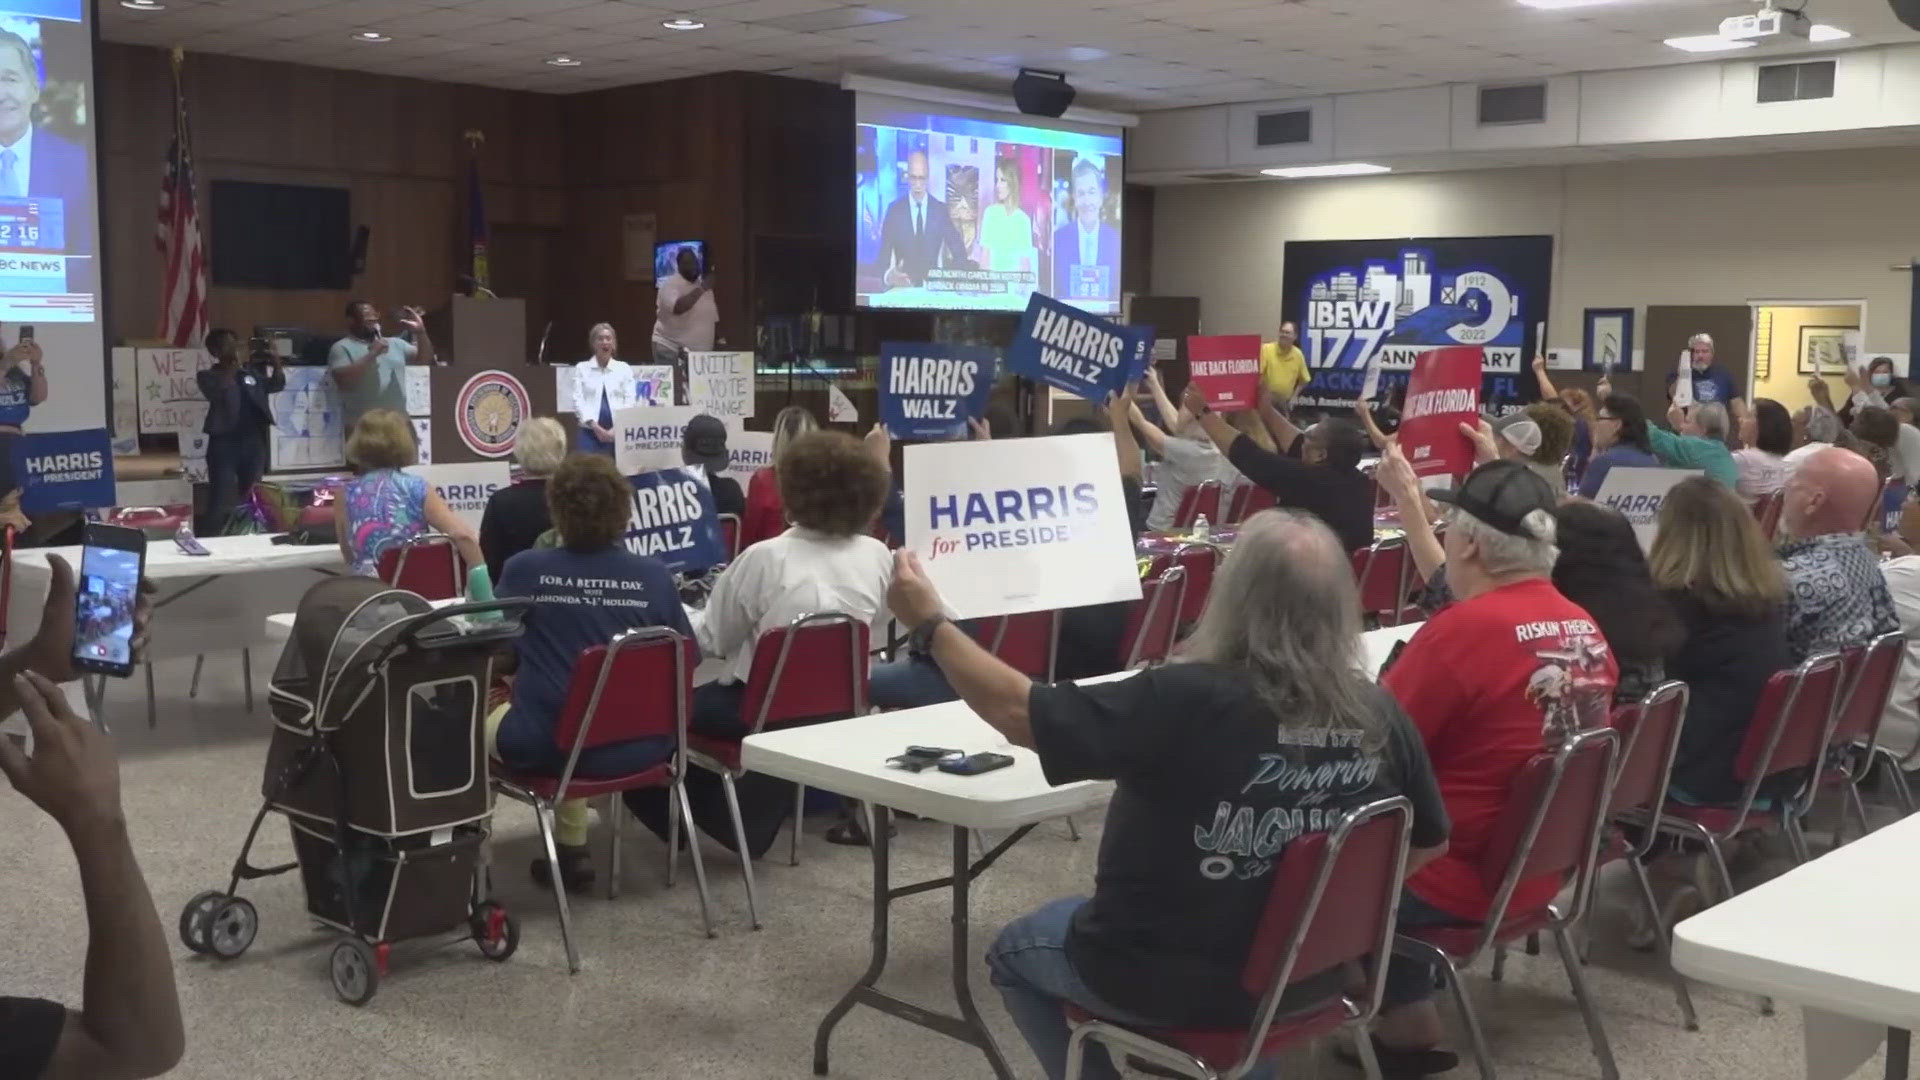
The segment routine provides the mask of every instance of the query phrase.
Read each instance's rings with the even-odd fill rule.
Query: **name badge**
[[[254,376],[249,375],[245,375],[242,380],[245,386],[254,386],[255,382]]]

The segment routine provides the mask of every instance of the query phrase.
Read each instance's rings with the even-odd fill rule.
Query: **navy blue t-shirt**
[[[614,546],[586,555],[559,548],[526,550],[507,559],[495,591],[499,598],[531,598],[535,605],[524,621],[525,631],[517,643],[519,667],[512,683],[512,710],[519,724],[534,724],[551,731],[566,698],[574,664],[585,649],[607,644],[616,633],[643,626],[665,626],[691,637],[692,632],[670,571],[658,560]]]
[[[1696,370],[1692,372],[1694,400],[1696,404],[1718,403],[1730,408],[1736,394],[1733,381],[1726,371],[1716,363],[1703,370]],[[1666,382],[1670,399],[1677,374],[1668,374]]]
[[[0,380],[0,426],[20,426],[25,424],[31,411],[31,377],[17,366],[8,368]]]

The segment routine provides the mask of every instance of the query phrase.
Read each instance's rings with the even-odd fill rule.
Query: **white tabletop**
[[[1377,679],[1380,671],[1395,646],[1410,639],[1425,623],[1410,623],[1392,627],[1387,627],[1363,633],[1364,660],[1369,677]]]
[[[1716,985],[1768,996],[1806,1008],[1808,1077],[1846,1077],[1872,1056],[1886,1027],[1920,1028],[1920,939],[1912,933],[1915,894],[1920,893],[1920,815],[1885,827],[1680,923],[1674,930],[1672,963],[1683,974]]]
[[[343,562],[338,545],[273,545],[271,536],[263,535],[203,538],[201,542],[211,553],[206,556],[186,556],[171,539],[150,541],[146,557],[146,575],[155,581],[303,569],[343,569]],[[14,554],[17,571],[36,579],[46,576],[48,554],[60,554],[78,571],[82,559],[80,546],[20,549]]]

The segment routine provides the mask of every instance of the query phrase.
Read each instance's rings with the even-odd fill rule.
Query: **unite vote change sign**
[[[1204,397],[1210,408],[1226,412],[1245,411],[1258,405],[1261,386],[1259,357],[1262,344],[1258,335],[1232,335],[1228,336],[1190,336],[1187,343],[1191,380]]]
[[[956,618],[977,618],[1139,599],[1141,592],[1134,542],[1124,503],[1113,436],[1104,433],[991,442],[921,443],[904,449],[906,539]]]
[[[730,422],[751,418],[754,412],[755,354],[751,352],[689,352],[687,356],[688,379],[687,391],[688,403],[698,411]]]
[[[1084,312],[1035,292],[1006,353],[1008,370],[1099,403],[1123,390],[1145,370],[1154,337],[1152,327],[1123,325]]]
[[[883,424],[893,437],[905,440],[937,440],[966,437],[968,420],[983,416],[992,390],[996,358],[991,349],[973,346],[885,342],[881,347],[880,413]]]

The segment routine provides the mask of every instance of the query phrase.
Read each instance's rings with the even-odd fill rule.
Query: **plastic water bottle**
[[[1197,515],[1193,523],[1191,537],[1195,539],[1206,540],[1211,538],[1211,527],[1207,515],[1203,513]]]
[[[476,565],[468,569],[466,591],[466,601],[470,603],[487,603],[493,601],[495,597],[489,571],[485,565]],[[493,621],[502,618],[500,611],[478,613],[469,617],[479,621]]]

